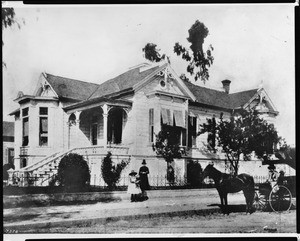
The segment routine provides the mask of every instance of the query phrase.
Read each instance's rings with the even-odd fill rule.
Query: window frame
[[[149,142],[152,143],[154,142],[154,108],[150,108],[149,111]]]
[[[49,122],[48,113],[48,107],[39,107],[39,146],[42,147],[48,146],[49,142],[49,130],[48,126]],[[42,120],[46,120],[47,122],[47,131],[43,131],[42,124]],[[43,113],[42,109],[47,110],[47,111]]]
[[[26,108],[23,108],[21,112],[22,114],[22,145],[23,147],[28,146],[29,142],[29,107],[24,107]],[[27,135],[25,135],[25,123],[27,123]]]

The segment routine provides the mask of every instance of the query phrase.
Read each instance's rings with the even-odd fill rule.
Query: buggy
[[[290,210],[292,203],[292,197],[295,197],[295,176],[289,176],[283,178],[276,183],[273,187],[269,182],[261,183],[256,186],[255,191],[253,204],[256,210],[263,210],[261,211],[271,210],[277,212],[281,212]],[[281,159],[274,161],[263,161],[262,165],[286,164],[290,166],[295,169],[295,164],[294,162]]]

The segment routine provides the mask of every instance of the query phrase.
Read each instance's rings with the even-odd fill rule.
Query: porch
[[[103,146],[105,147],[111,145],[124,145],[125,136],[124,133],[127,128],[128,116],[131,109],[131,102],[127,101],[104,101],[106,102],[101,102],[96,105],[91,105],[83,107],[68,108],[67,111],[68,119],[67,123],[68,129],[68,149],[83,146]]]

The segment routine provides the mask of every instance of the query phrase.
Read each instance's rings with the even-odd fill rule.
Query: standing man
[[[147,166],[146,167],[146,162],[144,158],[142,162],[142,168],[141,166],[139,170],[140,182],[140,186],[142,193],[142,198],[145,200],[149,199],[148,198],[146,191],[150,189],[148,178],[149,170]]]

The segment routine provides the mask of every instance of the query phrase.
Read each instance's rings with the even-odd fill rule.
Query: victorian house
[[[15,153],[14,164],[16,168],[15,174],[21,176],[31,176],[38,175],[46,178],[38,184],[45,185],[55,173],[60,159],[68,153],[72,152],[82,154],[88,162],[91,172],[91,183],[96,185],[101,182],[100,167],[104,156],[110,151],[115,162],[129,158],[130,164],[124,172],[133,169],[138,170],[142,160],[146,159],[151,175],[166,175],[166,162],[153,151],[152,145],[155,141],[155,134],[164,129],[175,133],[175,142],[182,146],[186,151],[186,155],[174,162],[177,176],[187,176],[186,166],[188,162],[196,160],[204,165],[211,160],[224,160],[222,153],[212,153],[207,151],[207,136],[203,135],[197,136],[199,125],[205,122],[207,118],[223,116],[227,118],[235,111],[241,108],[256,108],[271,122],[279,114],[263,87],[230,94],[230,80],[223,80],[220,84],[224,90],[216,90],[203,87],[181,80],[173,70],[169,64],[154,66],[143,64],[134,67],[122,74],[101,84],[90,83],[53,75],[49,73],[42,73],[38,79],[34,93],[27,95],[20,92],[15,100],[21,107],[11,113],[15,118]]]

